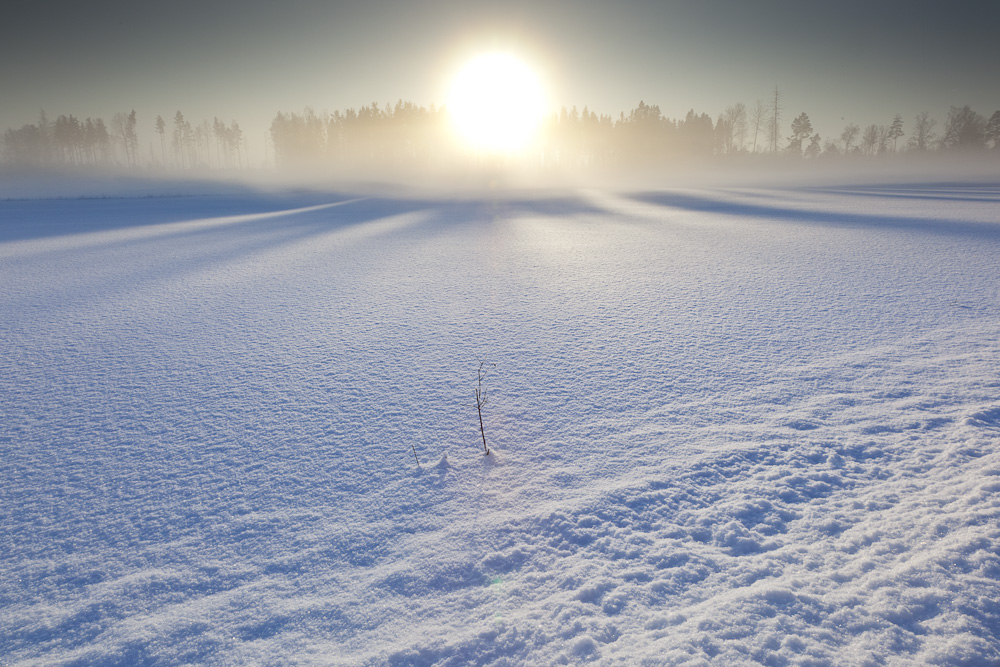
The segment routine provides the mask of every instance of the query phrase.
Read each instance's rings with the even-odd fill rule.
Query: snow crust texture
[[[303,665],[1000,665],[1000,187],[980,184],[851,188],[538,192],[450,200],[306,194],[0,201],[0,665],[298,664]],[[493,363],[483,421],[493,454],[483,457],[473,393],[480,358]]]

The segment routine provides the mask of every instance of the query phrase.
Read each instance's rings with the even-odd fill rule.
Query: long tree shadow
[[[84,197],[65,199],[25,199],[0,201],[0,242],[18,241],[76,234],[119,230],[222,217],[273,213],[350,199],[356,195],[328,192],[324,193],[310,192],[271,193],[251,191],[244,194],[164,196],[105,198]]]
[[[7,305],[12,316],[20,305],[30,308],[32,304],[45,303],[50,310],[96,299],[112,299],[146,284],[173,279],[207,269],[231,266],[244,258],[307,240],[312,237],[362,226],[381,219],[417,211],[427,207],[427,203],[418,201],[360,199],[263,214],[190,219],[165,224],[152,235],[131,235],[129,229],[120,227],[98,243],[72,242],[65,246],[61,244],[5,259],[2,273],[8,277]],[[57,272],[71,272],[75,277],[72,281],[60,280],[55,291],[45,286],[48,282],[43,275]],[[143,200],[133,200],[133,206],[142,207]],[[74,233],[85,234],[90,229],[76,229]],[[109,230],[98,225],[98,235]],[[150,228],[139,224],[139,230]]]
[[[991,203],[1000,205],[1000,185],[993,183],[965,183],[958,185],[941,182],[943,183],[927,183],[916,185],[854,185],[831,187],[803,188],[804,191],[825,194],[858,195],[875,198],[896,199],[910,199],[951,202]]]
[[[732,201],[684,192],[657,191],[626,194],[627,198],[641,202],[665,207],[737,217],[756,218],[789,223],[821,225],[844,228],[895,230],[905,232],[971,237],[990,241],[1000,241],[1000,222],[972,222],[946,217],[920,218],[881,214],[875,211],[870,214],[816,210],[807,210],[742,201]]]
[[[509,199],[502,201],[503,212],[518,215],[527,214],[561,218],[583,215],[599,215],[608,214],[607,210],[599,207],[579,196],[573,195],[559,195],[561,196],[538,197],[521,197]]]
[[[277,215],[316,206],[355,199],[359,194],[335,191],[324,192],[308,191],[273,193],[249,190],[246,194],[154,196],[106,198],[86,197],[63,199],[16,199],[0,201],[0,243],[97,232],[104,232],[238,216]],[[561,217],[605,212],[576,195],[546,194],[533,197],[500,192],[485,196],[465,198],[420,198],[372,197],[371,201],[393,210],[440,209],[454,215],[490,216],[500,214],[532,213],[552,217]],[[332,215],[331,221],[344,220]]]
[[[458,227],[493,221],[496,217],[542,215],[547,217],[605,213],[579,198],[568,196],[512,197],[501,194],[489,199],[401,198],[347,198],[343,195],[307,193],[301,195],[265,196],[250,200],[223,198],[139,198],[108,201],[48,200],[4,202],[0,205],[29,206],[55,222],[34,227],[35,236],[20,240],[41,241],[22,251],[16,250],[4,260],[4,269],[14,286],[8,295],[9,308],[46,301],[51,309],[97,298],[108,299],[152,282],[168,280],[199,271],[238,264],[241,259],[329,234],[365,228],[367,238],[391,231],[419,237],[447,235]],[[45,293],[45,282],[25,277],[55,270],[77,272],[77,280],[61,282],[58,294]],[[415,214],[404,226],[380,227],[372,223]],[[84,216],[73,219],[74,212],[89,208]],[[206,217],[206,212],[223,214]]]

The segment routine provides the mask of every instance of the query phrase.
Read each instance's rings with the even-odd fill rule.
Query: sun
[[[546,114],[546,98],[539,75],[527,64],[512,54],[501,52],[481,54],[468,61],[458,72],[453,79],[447,105],[453,126],[461,141],[474,150],[487,153],[506,154],[519,153],[531,145]]]

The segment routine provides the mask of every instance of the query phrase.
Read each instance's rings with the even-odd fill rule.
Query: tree
[[[330,119],[317,116],[312,109],[307,108],[302,115],[291,112],[287,113],[279,112],[271,123],[270,132],[275,153],[275,162],[278,167],[305,166],[315,166],[327,151],[328,140],[339,145],[341,154],[346,158],[355,158],[370,152],[367,148],[371,138],[363,136],[360,131],[363,121],[356,110],[350,108],[343,114],[337,113]]]
[[[792,134],[789,138],[789,142],[788,151],[801,155],[803,141],[811,135],[813,130],[809,117],[804,111],[799,116],[794,119],[791,124]]]
[[[732,125],[734,134],[734,139],[736,143],[736,147],[738,151],[744,151],[747,129],[747,112],[746,107],[742,102],[738,102],[731,107],[727,108],[727,114]]]
[[[184,117],[179,109],[175,114],[172,146],[175,154],[175,158],[179,167],[184,168],[188,164],[194,167],[194,156],[192,155],[193,139],[193,130],[191,125]]]
[[[138,166],[138,142],[136,129],[137,117],[134,108],[130,113],[119,112],[114,115],[111,120],[111,129],[116,139],[121,143],[126,160],[126,165],[130,167],[134,166]]]
[[[235,119],[228,128],[222,121],[215,117],[213,124],[213,129],[217,142],[217,152],[225,161],[226,167],[242,166],[240,156],[240,150],[243,140],[243,134],[241,129]]]
[[[993,113],[986,125],[985,130],[985,137],[987,141],[991,142],[994,150],[1000,149],[1000,110]]]
[[[914,128],[908,143],[910,148],[917,151],[925,151],[929,150],[934,140],[935,134],[933,129],[936,121],[930,117],[928,112],[925,111],[920,113],[915,117]]]
[[[676,125],[678,145],[679,150],[691,155],[711,155],[713,149],[715,130],[710,116],[706,113],[697,114],[692,108],[687,113],[683,120],[678,120]]]
[[[750,114],[750,125],[752,129],[753,141],[752,152],[756,153],[757,149],[758,137],[762,129],[769,125],[767,108],[761,100],[758,100],[755,105]]]
[[[896,114],[888,130],[888,138],[892,140],[893,144],[893,153],[896,153],[897,144],[897,140],[904,135],[902,118],[900,114]]]
[[[83,128],[77,119],[72,115],[59,115],[56,120],[53,127],[53,136],[54,152],[56,160],[61,163],[76,164],[82,162]]]
[[[230,125],[228,135],[229,135],[231,144],[236,153],[237,166],[243,167],[244,163],[240,157],[240,149],[241,145],[246,151],[246,144],[244,134],[237,122],[233,120]],[[247,154],[245,164],[249,168],[249,159]]]
[[[877,153],[879,138],[879,130],[878,126],[871,124],[864,129],[861,138],[861,150],[864,155],[871,156]]]
[[[95,122],[95,132],[99,140],[103,155],[103,163],[110,164],[113,158],[113,148],[110,134],[102,118],[98,118]]]
[[[39,142],[38,146],[40,159],[42,163],[47,163],[51,161],[52,140],[53,128],[44,109],[39,112],[38,134]]]
[[[878,128],[878,132],[877,153],[880,155],[887,153],[889,149],[889,145],[890,131],[888,127],[881,124]]]
[[[853,144],[860,134],[860,127],[852,122],[845,127],[840,136],[840,140],[844,143],[844,154],[849,156]]]
[[[777,85],[774,90],[769,117],[768,136],[770,151],[773,155],[778,152],[780,141],[780,113],[782,109],[780,105],[780,94]]]
[[[742,150],[745,139],[747,126],[746,107],[740,102],[726,108],[716,125],[716,132],[718,136],[720,152],[729,155]]]
[[[201,123],[193,127],[193,143],[197,164],[204,166],[211,166],[211,147],[213,131],[211,125],[204,119]]]
[[[97,126],[94,120],[89,117],[85,119],[82,126],[83,142],[85,158],[90,162],[95,164],[99,162],[99,139],[97,130]]]
[[[637,163],[648,162],[662,158],[665,154],[669,136],[675,128],[669,120],[663,117],[660,108],[656,105],[647,105],[642,99],[636,108],[632,109],[627,116],[621,117],[617,126],[618,142],[621,157]],[[698,143],[700,140],[693,128],[686,128],[693,131],[677,134],[685,149]],[[707,140],[710,151],[712,139],[710,126]],[[566,119],[572,123],[572,113]],[[694,113],[689,111],[688,118]]]
[[[8,161],[15,163],[39,165],[45,162],[44,142],[39,127],[33,124],[25,124],[19,130],[7,129],[4,135],[4,152]]]
[[[137,115],[135,109],[131,110],[126,119],[126,130],[128,146],[132,154],[132,161],[134,166],[138,166],[139,156],[139,145],[137,133]]]
[[[943,145],[949,148],[966,149],[980,148],[984,146],[986,134],[986,120],[979,114],[971,109],[969,105],[960,108],[956,107],[951,108],[942,141]]]
[[[166,164],[165,151],[165,132],[166,124],[161,115],[157,115],[155,122],[155,126],[156,132],[160,135],[161,147],[161,155],[164,165]]]
[[[808,158],[813,158],[819,156],[821,149],[821,136],[817,133],[811,137],[810,142],[805,151],[805,156]]]

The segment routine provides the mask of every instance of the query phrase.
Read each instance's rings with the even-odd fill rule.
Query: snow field
[[[998,515],[1000,418],[997,187],[526,193],[450,200],[294,195],[0,202],[0,283],[5,284],[0,441],[0,653],[9,664],[399,664],[977,665],[1000,661],[1000,526]],[[486,433],[496,454],[483,458],[472,395],[478,355],[498,364],[487,381]]]

